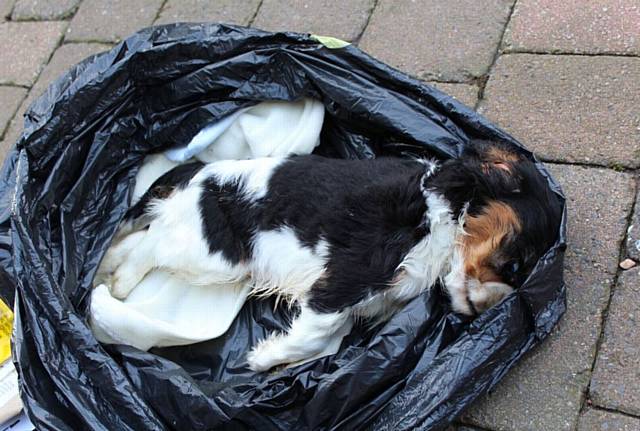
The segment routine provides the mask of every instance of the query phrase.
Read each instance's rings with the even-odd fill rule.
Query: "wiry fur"
[[[516,280],[501,265],[521,262],[519,267],[528,271],[549,244],[554,235],[539,232],[554,229],[559,221],[559,207],[549,195],[536,191],[541,181],[531,162],[512,152],[477,142],[473,154],[441,164],[428,160],[379,159],[375,160],[334,160],[314,156],[222,162],[185,167],[162,176],[130,211],[122,226],[128,235],[108,251],[100,271],[112,274],[111,294],[124,298],[151,268],[165,268],[195,284],[215,284],[251,278],[255,295],[277,295],[299,304],[301,310],[286,333],[274,334],[253,348],[248,357],[250,367],[257,371],[308,358],[323,350],[331,335],[353,316],[378,321],[387,318],[406,302],[443,280],[454,310],[469,314],[487,309],[513,290]],[[536,236],[544,241],[530,245]],[[496,219],[506,225],[498,229]],[[524,220],[532,215],[537,221]]]

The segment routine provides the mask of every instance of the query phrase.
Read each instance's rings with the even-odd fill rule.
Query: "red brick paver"
[[[57,0],[53,1],[31,0],[17,0],[13,9],[12,16],[12,20],[16,21],[23,20],[56,20],[68,18],[72,15],[80,2],[80,0]]]
[[[513,3],[513,0],[436,0],[418,3],[408,0],[380,0],[373,13],[360,45],[365,51],[392,65],[417,77],[442,81],[466,81],[486,74],[492,62]]]
[[[109,42],[116,42],[125,38],[134,32],[152,24],[156,17],[164,0],[84,0],[71,22],[66,39],[70,41]]]
[[[604,343],[601,347],[592,379],[590,394],[594,404],[608,408],[640,416],[640,357],[638,350],[640,343],[640,280],[640,269],[637,267],[621,273],[609,311],[609,316],[606,326]]]
[[[7,22],[0,24],[0,40],[3,41],[2,57],[5,61],[0,61],[0,84],[12,84],[30,86],[37,77],[43,65],[48,59],[61,38],[67,23],[63,22],[29,22],[19,23]]]
[[[348,1],[336,0],[264,0],[254,22],[253,27],[274,31],[295,31],[336,37],[348,41],[352,41],[358,37],[364,28],[374,4],[374,0],[352,0]]]
[[[11,11],[13,7],[14,0],[0,0],[0,22],[6,21],[7,17],[11,14]]]
[[[611,53],[640,54],[640,1],[634,0],[519,0],[505,36],[505,49],[519,51],[585,53]]]
[[[588,409],[580,418],[580,419],[577,431],[636,431],[640,430],[640,419],[622,415],[616,413],[592,409]]]
[[[640,165],[640,117],[638,107],[638,96],[640,92],[640,58],[600,56],[564,56],[518,54],[502,55],[498,60],[486,87],[480,111],[520,139],[526,145],[548,160],[634,167]]]
[[[249,24],[256,11],[261,0],[218,0],[214,2],[207,0],[168,0],[164,6],[158,19],[155,24],[163,24],[175,22],[202,22],[206,21],[245,25]]]

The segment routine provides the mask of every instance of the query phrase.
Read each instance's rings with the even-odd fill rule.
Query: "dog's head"
[[[445,162],[434,179],[435,185],[449,201],[455,214],[460,217],[463,229],[458,239],[451,270],[444,280],[454,310],[466,314],[479,314],[494,305],[522,284],[538,260],[553,243],[557,233],[561,217],[561,205],[559,200],[550,190],[545,179],[538,171],[533,161],[509,147],[483,141],[474,141],[460,158]]]

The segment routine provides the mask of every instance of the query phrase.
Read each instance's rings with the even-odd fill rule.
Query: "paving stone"
[[[2,57],[5,61],[0,62],[0,84],[12,84],[30,86],[36,79],[41,69],[57,46],[67,24],[63,22],[25,22],[21,23],[5,22],[0,25],[0,39],[3,43]]]
[[[546,160],[576,162],[606,165],[615,167],[619,165],[634,167],[640,165],[640,111],[638,107],[638,95],[640,91],[640,58],[628,57],[512,54],[499,57],[488,82],[478,110],[517,137]]]
[[[218,0],[214,2],[207,0],[169,0],[163,7],[156,24],[163,24],[175,22],[203,22],[205,21],[247,25],[255,14],[257,8],[261,0]]]
[[[11,122],[3,140],[10,146],[15,144],[21,134],[23,127],[23,117],[25,112],[32,102],[44,92],[50,83],[56,79],[71,67],[89,56],[105,50],[109,49],[110,45],[94,43],[76,43],[71,44],[65,44],[58,48],[25,99],[20,106],[16,114]]]
[[[13,9],[12,15],[12,20],[16,21],[23,20],[53,20],[66,19],[72,15],[80,1],[81,0],[17,0]]]
[[[636,431],[640,430],[640,419],[635,418],[611,412],[592,409],[588,409],[585,413],[581,415],[577,431]]]
[[[352,0],[348,1],[336,0],[264,0],[253,23],[253,27],[273,31],[292,31],[330,36],[349,41],[355,40],[361,33],[365,27],[370,14],[374,6],[374,0]]]
[[[2,137],[6,128],[23,100],[27,92],[26,89],[19,87],[0,86],[0,137]]]
[[[359,45],[364,50],[395,67],[420,78],[444,81],[463,81],[484,75],[492,63],[512,6],[513,0],[430,0],[427,5],[418,5],[412,0],[380,0],[373,13]]]
[[[478,98],[478,87],[474,85],[453,83],[449,83],[429,82],[429,84],[446,93],[468,106],[473,108],[477,102]]]
[[[463,422],[498,431],[574,430],[584,394],[587,388],[601,326],[602,313],[607,303],[616,271],[618,252],[634,192],[634,183],[632,175],[605,169],[563,165],[548,165],[551,173],[563,187],[568,199],[568,246],[565,265],[565,279],[567,287],[568,307],[565,315],[548,339],[526,357],[500,382],[492,393],[478,401],[463,418]]]
[[[605,329],[604,341],[600,349],[590,387],[590,396],[594,404],[600,406],[640,416],[640,333],[638,329],[640,325],[640,268],[636,267],[621,273],[612,298]]]
[[[3,22],[7,20],[7,19],[10,15],[14,4],[14,0],[0,0],[0,22]]]
[[[592,53],[607,53],[640,54],[640,2],[636,0],[601,0],[595,1],[573,0],[521,0],[517,3],[505,35],[505,50],[540,52]]]
[[[78,9],[69,27],[66,38],[69,41],[117,42],[137,31],[152,24],[164,0],[85,0]]]

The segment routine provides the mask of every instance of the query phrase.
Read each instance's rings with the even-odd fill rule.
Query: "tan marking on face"
[[[466,234],[463,239],[463,247],[464,271],[467,276],[474,278],[481,282],[498,282],[502,281],[491,265],[491,258],[496,254],[502,241],[506,236],[514,234],[521,230],[521,223],[514,210],[507,204],[492,200],[478,216],[468,216],[465,221],[465,230]]]
[[[482,169],[484,173],[488,173],[492,168],[496,169],[500,169],[508,173],[511,173],[511,165],[522,160],[518,154],[496,147],[490,147],[484,155],[483,159],[485,160],[482,164]]]

